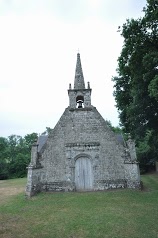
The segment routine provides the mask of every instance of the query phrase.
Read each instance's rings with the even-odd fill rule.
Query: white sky
[[[113,95],[113,85],[111,78],[116,75],[117,59],[119,57],[123,40],[117,30],[118,26],[124,24],[127,18],[138,18],[143,14],[142,9],[146,4],[146,0],[39,0],[0,0],[0,136],[6,137],[12,134],[23,136],[33,132],[42,133],[47,126],[53,128],[69,103],[67,91],[69,83],[74,84],[75,67],[78,49],[80,53],[82,66],[86,85],[89,80],[92,91],[92,105],[95,106],[104,118],[111,121],[115,127],[119,124],[118,116]]]

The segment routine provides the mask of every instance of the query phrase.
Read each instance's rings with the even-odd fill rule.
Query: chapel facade
[[[69,105],[65,110],[60,119],[52,131],[49,136],[39,136],[38,141],[33,144],[31,154],[31,161],[28,167],[28,173],[26,189],[26,196],[30,197],[41,191],[92,191],[105,190],[113,188],[140,188],[140,178],[139,165],[136,159],[135,146],[132,140],[130,138],[126,143],[121,135],[117,135],[109,128],[108,124],[103,118],[97,110],[91,103],[91,93],[92,91],[89,81],[86,88],[81,63],[80,54],[78,53],[75,73],[74,86],[69,85],[68,93],[69,99]]]

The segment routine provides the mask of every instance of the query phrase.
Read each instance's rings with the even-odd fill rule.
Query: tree
[[[143,145],[141,144],[145,142],[144,146],[148,144],[148,155],[147,160],[149,161],[158,159],[158,152],[156,148],[156,144],[158,141],[158,73],[158,1],[154,0],[147,0],[147,6],[143,9],[144,13],[144,17],[137,19],[128,19],[121,29],[121,34],[124,38],[124,42],[121,54],[118,60],[118,76],[113,77],[114,85],[114,94],[120,118],[120,122],[124,128],[125,132],[130,133],[136,141],[138,147]],[[138,153],[140,162],[141,161],[145,160],[144,153]],[[147,136],[150,131],[150,138]]]
[[[112,126],[112,124],[110,120],[106,120],[107,125],[109,126],[114,133],[118,134],[122,134],[123,133],[123,129],[121,127],[117,126],[116,127]]]
[[[32,145],[36,140],[37,142],[38,134],[36,133],[30,133],[32,134],[27,134],[24,138],[24,143],[27,149],[29,149],[29,153],[31,150]]]
[[[8,161],[8,142],[6,138],[0,137],[0,179],[5,179],[9,178],[9,174]]]
[[[37,140],[37,133],[33,133],[31,134],[27,134],[23,139],[21,136],[13,135],[9,136],[9,150],[10,154],[9,159],[10,163],[9,164],[9,169],[10,177],[24,177],[26,174],[26,168],[30,161],[31,151],[31,147],[35,140]]]
[[[31,155],[31,147],[35,140],[37,140],[37,133],[33,133],[31,134],[27,134],[24,138],[20,136],[14,135],[9,136],[7,139],[2,137],[0,137],[0,179],[4,179],[16,177],[22,177],[26,176],[26,172],[27,172],[26,168],[28,165],[30,161]]]
[[[46,127],[46,130],[41,134],[44,135],[50,135],[50,133],[51,133],[53,129],[49,127]]]

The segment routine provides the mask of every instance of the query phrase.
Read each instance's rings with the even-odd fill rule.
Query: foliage
[[[111,128],[114,133],[121,134],[123,133],[123,129],[121,127],[117,126],[116,127],[112,126],[112,124],[110,120],[106,120],[107,125]]]
[[[8,163],[8,142],[6,138],[0,137],[0,179],[7,179],[9,176],[8,165],[7,161]]]
[[[33,143],[37,138],[37,133],[27,134],[24,138],[20,137],[22,136],[12,135],[7,138],[0,137],[0,179],[4,179],[16,177],[22,177],[26,176],[26,168],[29,163],[30,159],[31,146]]]
[[[32,134],[28,134],[23,137],[16,135],[11,135],[7,138],[0,137],[0,180],[5,179],[12,178],[25,177],[27,172],[26,168],[28,165],[30,161],[31,157],[31,147],[35,140],[36,141],[38,137],[37,133],[30,133]],[[50,127],[46,127],[46,130],[41,134],[44,135],[48,135],[50,134],[52,130]]]
[[[46,130],[41,134],[44,135],[50,135],[50,133],[51,133],[53,129],[49,127],[46,127]]]
[[[128,19],[122,27],[121,34],[124,38],[124,42],[121,54],[118,60],[118,76],[113,78],[115,91],[114,94],[120,118],[121,123],[126,133],[130,133],[137,143],[139,159],[142,166],[143,162],[147,165],[152,163],[152,161],[158,160],[158,151],[156,147],[158,140],[158,67],[158,1],[152,0],[147,0],[146,8],[144,8],[144,17],[137,19]]]
[[[121,190],[105,192],[70,193],[41,193],[31,199],[28,200],[24,198],[24,188],[26,184],[26,179],[16,179],[1,181],[0,187],[2,188],[3,193],[0,192],[0,233],[2,237],[31,238],[35,238],[39,237],[46,238],[62,238],[60,237],[69,238],[73,237],[76,238],[115,238],[156,238],[158,233],[158,228],[157,224],[158,216],[158,175],[155,174],[147,175],[143,175],[142,178],[144,185],[144,191]],[[18,194],[14,195],[16,190]]]
[[[156,153],[154,156],[154,151],[156,151],[156,148],[152,148],[154,147],[154,143],[150,141],[153,141],[153,134],[151,130],[147,130],[146,134],[144,138],[138,142],[137,149],[137,156],[139,161],[141,165],[141,173],[145,173],[146,172],[154,169],[155,167]],[[151,143],[152,145],[152,146],[150,145]]]

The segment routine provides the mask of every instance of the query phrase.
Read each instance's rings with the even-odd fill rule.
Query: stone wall
[[[52,132],[48,138],[46,143],[36,159],[42,168],[29,169],[28,176],[32,182],[28,182],[27,189],[28,193],[33,194],[37,191],[76,191],[75,182],[75,163],[78,158],[84,157],[88,158],[91,162],[93,174],[93,190],[104,190],[114,188],[123,188],[127,187],[131,188],[135,188],[139,187],[140,181],[138,165],[135,161],[131,162],[129,156],[127,159],[126,148],[118,142],[115,135],[108,126],[106,122],[98,112],[95,107],[91,106],[92,107],[77,109],[67,108]]]

